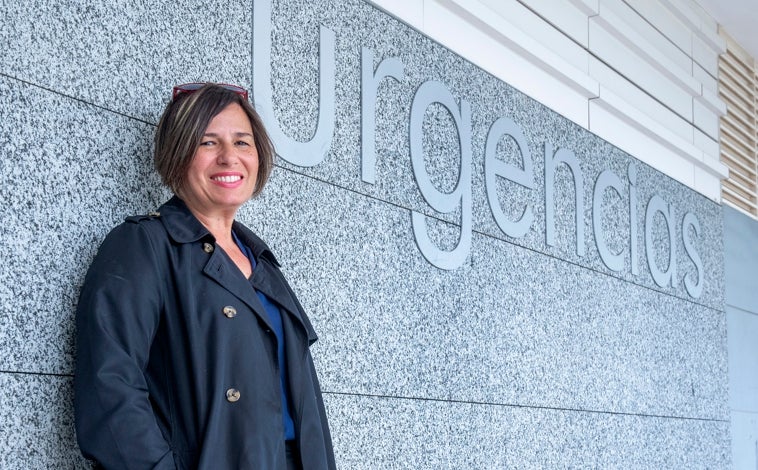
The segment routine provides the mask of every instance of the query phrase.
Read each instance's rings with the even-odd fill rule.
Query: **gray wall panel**
[[[20,374],[0,372],[0,463],[0,468],[11,469],[90,468],[79,452],[75,444],[74,427],[71,410],[72,404],[72,390],[71,379],[66,377]]]
[[[0,351],[0,369],[50,373],[71,373],[73,369],[73,311],[88,264],[107,231],[128,213],[145,212],[167,196],[150,168],[151,126],[45,90],[0,76],[0,106],[4,111],[0,124],[0,197],[13,209],[0,212],[0,231],[4,242],[0,248],[4,261],[0,274]]]
[[[731,468],[730,456],[723,448],[714,446],[713,442],[728,442],[728,423],[721,421],[684,420],[645,416],[577,412],[573,410],[528,408],[477,404],[410,400],[387,397],[365,397],[345,395],[326,395],[327,409],[335,424],[353,431],[348,435],[338,436],[335,441],[339,460],[346,469],[401,469],[418,468],[451,469],[476,468],[678,468],[698,469]]]
[[[726,311],[727,316],[728,340],[730,407],[737,410],[758,412],[758,340],[758,312],[748,312],[728,305]]]
[[[212,0],[146,1],[142,2],[97,0],[92,2],[31,0],[3,3],[3,26],[0,30],[0,44],[4,45],[0,58],[0,71],[6,75],[150,122],[157,122],[167,98],[166,93],[174,84],[202,80],[215,80],[233,83],[249,84],[251,65],[250,51],[251,19],[251,0],[216,1]]]
[[[758,223],[735,209],[724,206],[723,213],[725,229],[724,238],[724,253],[726,293],[726,303],[747,312],[758,313],[758,245],[756,241],[758,237]]]
[[[732,410],[731,415],[731,423],[730,430],[733,468],[740,469],[751,469],[758,466],[758,411],[752,411]]]

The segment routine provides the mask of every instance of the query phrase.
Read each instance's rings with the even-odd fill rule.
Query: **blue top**
[[[281,313],[278,306],[271,301],[265,294],[253,287],[265,310],[273,327],[277,340],[277,352],[280,375],[281,388],[282,414],[284,429],[284,440],[295,440],[295,428],[289,404],[290,402],[290,396],[288,380],[288,374],[285,355],[285,341]],[[236,234],[232,230],[232,235],[238,246],[250,261],[253,270],[255,270],[256,264],[255,258],[249,248],[240,241]]]

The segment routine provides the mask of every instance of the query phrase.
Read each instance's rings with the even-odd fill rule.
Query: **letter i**
[[[630,253],[631,269],[632,275],[638,275],[639,271],[638,265],[637,244],[638,240],[637,229],[637,204],[636,181],[636,166],[631,162],[628,168],[629,188],[629,207],[630,239]]]

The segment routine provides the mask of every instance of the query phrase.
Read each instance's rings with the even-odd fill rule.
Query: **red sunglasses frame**
[[[233,92],[241,96],[246,100],[248,100],[248,90],[236,85],[223,83],[203,82],[191,82],[174,86],[172,92],[172,100],[175,100],[179,96],[186,94],[192,94],[204,86],[210,84],[214,84]]]

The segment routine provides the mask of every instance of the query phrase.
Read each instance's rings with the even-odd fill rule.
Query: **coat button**
[[[231,388],[226,391],[226,397],[228,401],[233,403],[238,401],[240,397],[240,391],[234,388]]]
[[[231,306],[225,306],[223,309],[223,314],[228,318],[234,318],[237,314],[237,312],[235,308]]]
[[[212,253],[214,250],[214,246],[211,244],[206,242],[206,243],[203,244],[203,248],[206,253]]]

